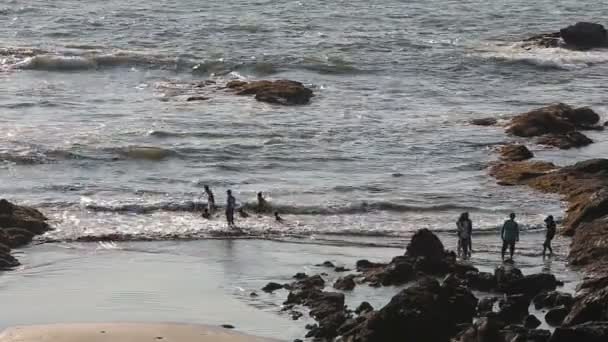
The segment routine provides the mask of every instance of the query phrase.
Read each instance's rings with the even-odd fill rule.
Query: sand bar
[[[76,324],[60,324],[25,326],[20,326],[6,329],[0,333],[0,342],[80,342],[84,341],[91,342],[190,342],[194,341],[201,342],[278,342],[276,340],[245,335],[219,327],[201,325],[170,323],[78,323]]]

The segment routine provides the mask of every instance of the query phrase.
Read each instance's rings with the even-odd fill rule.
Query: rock
[[[364,259],[365,260],[358,260],[356,263],[356,267],[357,271],[362,272],[372,269],[377,268],[384,267],[388,264],[376,263],[374,263]]]
[[[500,288],[507,294],[523,294],[531,298],[544,291],[550,291],[555,290],[559,283],[553,274],[539,273],[541,274],[534,274],[525,276],[521,278],[502,283],[499,283]]]
[[[535,309],[539,310],[547,308],[551,308],[559,306],[564,306],[568,308],[571,308],[574,302],[572,294],[555,291],[541,293],[533,298]]]
[[[352,270],[346,268],[342,266],[339,266],[334,269],[335,272],[340,273],[350,271]]]
[[[601,322],[590,322],[573,326],[556,328],[553,334],[549,340],[549,342],[603,342],[608,341],[608,322],[605,321]]]
[[[528,329],[522,326],[518,325],[511,325],[506,327],[501,330],[501,334],[505,342],[516,342],[520,341],[525,342],[547,342],[551,336],[551,332],[547,330]]]
[[[18,260],[8,253],[4,253],[0,252],[0,270],[9,270],[13,268],[18,267],[20,264]]]
[[[568,314],[570,310],[564,306],[560,306],[549,310],[546,314],[545,319],[548,324],[552,326],[560,326],[563,322],[565,318]]]
[[[538,140],[538,144],[556,147],[560,149],[565,149],[578,148],[590,145],[594,142],[585,135],[577,131],[573,131],[565,134],[559,135],[545,135]]]
[[[524,318],[528,315],[528,308],[530,303],[530,299],[527,296],[520,294],[515,295],[507,296],[504,300],[499,303],[499,308],[498,317],[503,321],[507,323],[517,323],[522,322]]]
[[[492,296],[490,297],[486,297],[480,300],[478,304],[477,311],[478,315],[483,316],[484,316],[488,313],[493,312],[493,308],[495,303],[499,300],[497,297]]]
[[[518,115],[512,119],[507,129],[507,133],[522,137],[530,137],[539,136],[547,134],[564,134],[591,126],[596,125],[599,120],[599,115],[588,108],[574,108],[562,103],[552,105],[536,109],[529,112]]]
[[[251,292],[250,295],[250,297],[254,298],[252,297],[258,297],[259,295],[255,292]]]
[[[262,292],[263,291],[267,293],[271,293],[277,290],[284,288],[284,285],[272,282],[270,282],[262,288]]]
[[[399,285],[403,284],[413,279],[415,275],[414,266],[407,260],[394,260],[390,264],[375,275],[376,279],[384,286]]]
[[[333,287],[338,290],[347,291],[352,291],[355,287],[356,285],[354,280],[355,276],[356,275],[349,275],[340,278],[334,283]]]
[[[497,283],[495,275],[487,272],[467,272],[464,277],[466,280],[466,284],[473,289],[487,292],[492,290],[497,287]]]
[[[17,248],[29,244],[32,240],[34,238],[35,234],[28,230],[20,228],[5,228],[3,230],[6,240],[4,240],[8,245],[8,246],[12,248]]]
[[[271,81],[263,80],[261,81],[244,82],[242,81],[233,81],[228,83],[227,87],[236,91],[238,95],[255,95],[256,100],[275,104],[290,105],[297,105],[308,104],[313,96],[312,90],[304,86],[302,83],[288,80],[281,80]]]
[[[446,341],[458,332],[459,325],[465,323],[471,323],[477,304],[477,300],[470,291],[462,287],[440,286],[437,281],[429,278],[424,278],[416,284],[402,291],[391,299],[387,305],[377,312],[372,312],[359,324],[349,331],[343,334],[343,341],[350,342],[395,341],[437,342]]]
[[[234,329],[235,327],[233,325],[229,324],[224,324],[220,326],[226,329]]]
[[[202,96],[190,96],[192,97],[188,97],[186,101],[188,102],[197,101],[205,101],[210,99],[210,98]]]
[[[30,207],[16,205],[9,202],[4,199],[0,200],[0,228],[20,228],[28,231],[33,234],[38,235],[45,233],[51,229],[46,221],[47,219],[42,213],[37,210]]]
[[[518,268],[511,266],[500,266],[495,269],[494,274],[497,284],[500,290],[504,292],[506,288],[516,281],[521,279],[524,277],[522,272]]]
[[[300,319],[303,315],[301,312],[297,311],[293,311],[292,310],[291,315],[292,320],[296,320]]]
[[[560,30],[561,37],[567,45],[580,49],[587,49],[604,47],[608,46],[608,42],[607,31],[602,25],[594,23],[584,22],[579,22],[574,25],[572,25]]]
[[[533,152],[529,151],[527,147],[523,145],[507,145],[500,148],[501,159],[509,161],[520,161],[529,159],[534,157]]]
[[[335,265],[330,261],[326,261],[321,264],[318,264],[314,266],[320,267],[335,268]]]
[[[529,315],[525,318],[523,323],[525,328],[530,329],[534,329],[541,325],[541,321],[535,316],[533,315]]]
[[[455,342],[506,342],[500,331],[505,326],[493,315],[489,315],[486,317],[481,317],[472,325],[459,336],[455,340]]]
[[[428,229],[419,229],[413,236],[407,247],[407,251],[406,254],[411,257],[423,257],[433,261],[442,260],[445,256],[444,246],[438,237]]]
[[[493,118],[481,118],[479,119],[474,119],[470,121],[470,124],[480,126],[492,126],[497,124],[497,119]]]
[[[489,174],[498,179],[500,185],[516,185],[527,184],[532,181],[549,174],[554,171],[558,170],[558,167],[552,163],[539,161],[523,161],[519,162],[497,163],[491,166]]]
[[[309,276],[304,273],[301,272],[297,273],[292,277],[297,280],[301,280],[307,278],[309,278],[307,277]]]
[[[522,46],[528,50],[531,46],[537,46],[547,48],[553,48],[558,47],[562,45],[562,41],[560,32],[556,32],[554,33],[547,33],[533,36],[529,38],[524,40],[525,44]]]
[[[366,302],[363,302],[356,308],[355,313],[359,315],[369,312],[373,311],[374,309],[372,305],[370,303]]]
[[[567,326],[571,326],[592,321],[608,321],[608,287],[595,289],[576,298],[573,307],[565,318],[563,324]]]
[[[289,289],[321,289],[325,286],[325,282],[323,278],[319,275],[316,275],[301,279],[289,285]]]

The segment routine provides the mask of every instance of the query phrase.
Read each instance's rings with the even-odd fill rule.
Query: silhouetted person
[[[510,257],[512,260],[514,253],[515,249],[515,245],[519,240],[519,227],[515,220],[516,215],[513,213],[510,214],[510,219],[505,222],[502,228],[501,233],[501,237],[503,242],[502,251],[502,258],[504,261],[504,255],[508,247],[510,251]]]
[[[240,217],[243,218],[248,218],[250,216],[242,207],[240,208],[239,208],[238,212]]]
[[[236,207],[236,200],[234,196],[233,197],[232,192],[231,190],[227,190],[227,195],[226,214],[227,222],[230,228],[235,226],[234,219],[234,214]]]
[[[462,254],[463,258],[467,258],[471,256],[472,242],[472,223],[467,212],[462,213],[457,222],[458,244],[458,254],[460,255],[462,249]]]
[[[208,185],[204,185],[204,190],[207,196],[207,205],[209,212],[214,212],[216,209],[214,194],[213,193]]]
[[[548,249],[550,253],[550,255],[553,255],[553,251],[551,246],[551,242],[554,237],[556,233],[556,224],[552,215],[549,215],[545,220],[547,230],[546,234],[546,238],[545,241],[543,245],[543,257],[545,257],[546,251]]]
[[[211,217],[211,215],[208,208],[204,208],[202,213],[202,217],[206,219],[210,219]]]
[[[258,192],[257,197],[257,206],[256,210],[259,214],[260,213],[267,211],[269,207],[268,204],[268,203],[264,197],[262,192]]]
[[[284,222],[283,218],[281,218],[278,212],[276,212],[274,213],[275,219],[278,223],[284,223]]]

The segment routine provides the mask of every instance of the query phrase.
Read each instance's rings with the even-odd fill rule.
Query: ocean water
[[[561,218],[564,207],[559,198],[516,187],[499,187],[487,174],[486,165],[495,159],[495,147],[513,140],[499,127],[476,127],[468,124],[469,119],[492,116],[500,118],[558,101],[578,106],[590,106],[607,119],[605,102],[608,50],[581,52],[558,49],[522,49],[521,40],[535,34],[554,31],[580,20],[608,23],[608,7],[597,1],[482,1],[478,0],[280,1],[109,0],[103,2],[87,0],[6,0],[0,6],[0,195],[11,200],[36,206],[49,216],[56,230],[41,238],[74,247],[73,241],[81,237],[114,234],[160,241],[140,246],[145,249],[160,249],[166,239],[200,239],[220,237],[228,230],[221,215],[207,222],[194,210],[204,205],[203,185],[210,184],[220,205],[225,202],[225,190],[232,189],[241,204],[253,203],[260,190],[287,221],[279,225],[268,215],[236,220],[248,237],[300,243],[314,251],[330,246],[357,247],[389,247],[402,249],[414,230],[426,227],[440,233],[449,246],[453,244],[455,221],[461,212],[469,211],[475,225],[475,264],[492,266],[498,259],[498,228],[510,211],[516,212],[525,230],[519,252],[531,267],[544,267],[539,257],[543,235],[542,220],[548,213]],[[230,80],[285,79],[299,80],[313,88],[315,96],[309,105],[292,107],[273,106],[197,84],[209,80],[221,85]],[[537,156],[561,164],[604,155],[608,146],[605,132],[592,132],[595,145],[579,150],[559,151],[530,146]],[[564,271],[568,240],[559,240],[555,269]],[[208,101],[186,102],[195,93],[210,97]],[[36,249],[26,249],[24,257],[36,258]]]

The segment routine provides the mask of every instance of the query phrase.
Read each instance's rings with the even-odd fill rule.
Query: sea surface
[[[415,229],[430,228],[447,240],[454,239],[455,221],[461,212],[469,211],[474,225],[477,262],[489,264],[499,259],[498,228],[510,212],[515,212],[524,229],[520,253],[540,262],[544,216],[563,217],[563,205],[558,197],[539,194],[522,187],[500,187],[487,174],[486,165],[496,159],[495,148],[512,140],[501,127],[478,127],[467,124],[472,118],[495,117],[500,119],[554,102],[591,107],[606,119],[608,50],[572,51],[561,49],[522,48],[522,39],[585,20],[608,24],[608,5],[598,1],[448,0],[309,1],[79,0],[5,0],[0,3],[0,196],[37,207],[47,214],[56,230],[41,239],[63,245],[82,237],[110,234],[154,241],[140,248],[156,250],[168,239],[215,239],[228,231],[220,211],[213,220],[200,219],[199,210],[206,202],[202,186],[210,185],[220,206],[225,202],[225,191],[231,188],[240,204],[251,204],[260,190],[287,222],[279,224],[266,215],[236,220],[246,236],[313,246],[403,247]],[[310,105],[289,107],[271,105],[196,84],[209,80],[221,85],[229,80],[286,79],[302,81],[316,92]],[[538,157],[563,164],[607,154],[606,133],[592,132],[595,144],[583,149],[559,151],[530,146]],[[568,240],[558,242],[558,261],[563,270]],[[210,100],[187,102],[188,96],[204,94]],[[23,253],[38,253],[34,247]]]

